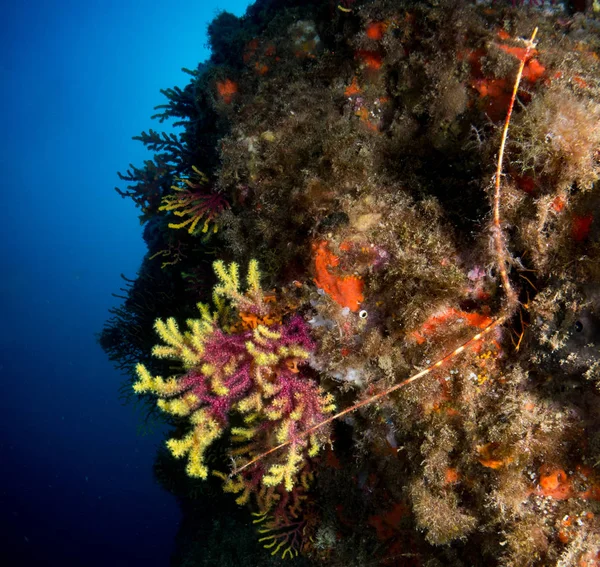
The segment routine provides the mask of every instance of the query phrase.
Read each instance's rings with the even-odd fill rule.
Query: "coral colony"
[[[120,177],[129,184],[118,192],[137,203],[148,250],[136,279],[125,279],[124,303],[114,310],[100,337],[101,346],[127,376],[122,395],[137,400],[147,426],[159,420],[171,429],[156,457],[157,481],[176,496],[184,513],[172,565],[319,565],[585,567],[600,566],[600,37],[600,23],[592,3],[415,1],[387,0],[258,0],[241,19],[223,11],[208,27],[212,58],[188,72],[187,87],[162,90],[167,99],[155,118],[176,120],[179,134],[143,133],[139,138],[155,156]]]

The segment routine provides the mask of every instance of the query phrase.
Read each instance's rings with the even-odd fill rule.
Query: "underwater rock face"
[[[172,426],[169,445],[174,457],[160,454],[159,480],[181,500],[185,515],[176,565],[276,565],[292,556],[298,565],[600,566],[600,198],[600,38],[596,16],[496,2],[486,5],[453,1],[328,1],[258,0],[242,19],[223,12],[209,26],[212,60],[192,72],[189,86],[166,90],[159,120],[175,118],[184,129],[180,135],[143,134],[138,138],[156,153],[154,160],[120,177],[131,184],[121,193],[139,204],[149,253],[125,303],[107,324],[100,342],[111,358],[130,373],[145,401],[170,413],[149,409]],[[182,455],[192,462],[198,450],[204,482],[185,476]],[[291,323],[302,329],[303,344],[285,339]],[[188,387],[192,380],[203,387],[201,397]],[[248,273],[246,286],[240,284],[239,268]],[[151,326],[157,316],[161,345]]]

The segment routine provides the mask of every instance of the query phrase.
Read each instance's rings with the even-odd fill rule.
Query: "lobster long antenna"
[[[517,302],[517,295],[510,282],[507,271],[507,264],[508,264],[500,218],[501,179],[503,174],[503,162],[509,126],[521,79],[525,64],[529,58],[531,51],[535,46],[535,40],[538,30],[537,26],[533,31],[531,37],[526,43],[526,49],[524,54],[521,58],[502,132],[501,142],[499,150],[495,178],[493,204],[493,220],[492,233],[496,257],[496,261],[507,299],[509,309],[513,307]]]

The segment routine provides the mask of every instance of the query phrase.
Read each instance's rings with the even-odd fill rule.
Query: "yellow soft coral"
[[[133,387],[137,394],[152,394],[158,397],[157,404],[161,410],[177,418],[187,418],[192,428],[182,439],[170,439],[166,445],[176,458],[188,457],[187,471],[190,476],[206,478],[208,471],[205,461],[205,453],[212,443],[228,429],[231,413],[242,414],[245,424],[231,428],[231,439],[242,445],[230,455],[250,461],[259,453],[278,443],[290,444],[281,454],[256,472],[263,487],[272,489],[280,485],[290,492],[307,458],[316,454],[328,435],[324,429],[305,436],[305,432],[334,410],[331,398],[313,381],[303,375],[299,364],[307,360],[315,347],[306,324],[301,317],[295,316],[283,323],[268,324],[260,323],[252,330],[240,330],[234,326],[228,328],[219,321],[227,311],[223,303],[226,299],[237,312],[256,313],[261,322],[270,318],[275,305],[266,301],[260,285],[260,274],[257,262],[251,259],[246,280],[246,288],[242,289],[239,266],[218,261],[213,264],[219,281],[213,290],[217,311],[212,312],[206,304],[198,304],[200,317],[186,321],[187,330],[182,330],[174,318],[156,321],[155,330],[163,342],[152,349],[155,357],[171,359],[180,362],[181,374],[167,378],[153,376],[142,363],[136,367],[138,378]]]
[[[193,176],[188,179],[184,178],[179,180],[182,185],[175,185],[171,187],[175,193],[163,197],[159,211],[166,211],[185,219],[179,223],[169,223],[169,228],[177,229],[186,228],[190,234],[198,234],[198,224],[203,221],[201,232],[207,233],[212,222],[213,224],[213,232],[217,231],[218,225],[214,222],[221,212],[229,206],[226,200],[219,193],[206,191],[205,187],[209,179],[193,165]]]
[[[212,443],[216,439],[223,433],[224,429],[204,408],[195,412],[191,417],[191,421],[194,425],[194,429],[182,439],[168,439],[167,446],[175,458],[181,458],[186,455],[188,456],[188,463],[186,467],[186,471],[190,477],[206,479],[208,475],[208,469],[204,463],[204,455],[207,449]]]

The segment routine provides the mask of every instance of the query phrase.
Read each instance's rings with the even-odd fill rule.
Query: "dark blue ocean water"
[[[122,407],[117,394],[122,379],[97,345],[93,334],[101,330],[108,309],[119,301],[111,296],[122,284],[119,273],[134,277],[145,251],[135,208],[112,189],[124,185],[115,174],[148,157],[142,145],[130,137],[161,125],[150,120],[155,105],[165,102],[158,89],[185,85],[190,77],[180,71],[181,67],[193,68],[208,56],[205,31],[208,21],[222,8],[241,16],[247,2],[119,0],[49,1],[3,2],[0,23],[0,514],[0,565],[17,566],[51,565],[76,566],[167,565],[180,518],[176,503],[152,478],[152,463],[161,432],[145,437],[136,436],[137,418],[131,407]]]

